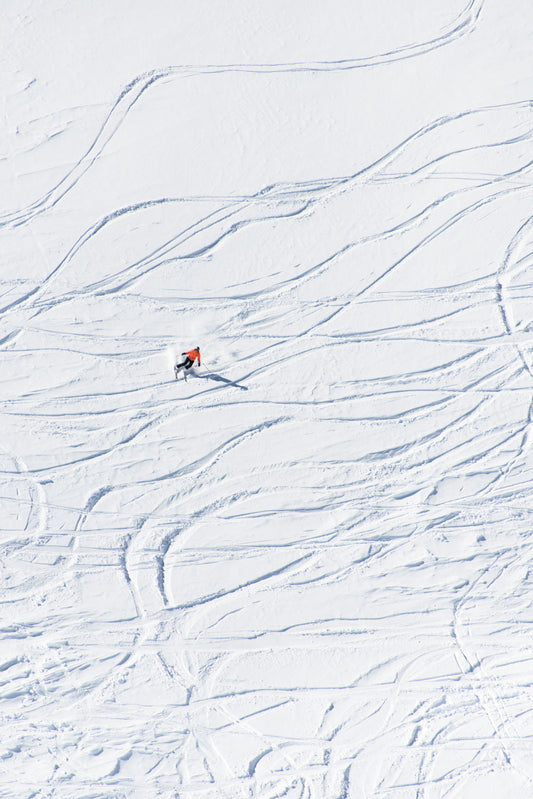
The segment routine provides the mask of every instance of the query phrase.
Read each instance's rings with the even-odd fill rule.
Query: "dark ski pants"
[[[180,364],[176,364],[175,369],[176,373],[180,368],[185,367],[186,369],[190,369],[193,365],[194,362],[191,359],[187,357],[184,362]]]

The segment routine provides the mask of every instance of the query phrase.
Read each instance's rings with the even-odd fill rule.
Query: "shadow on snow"
[[[237,387],[243,390],[248,390],[247,387],[235,381],[230,380],[220,375],[212,372],[206,375],[200,375],[196,374],[195,376],[202,379],[206,379],[211,380],[233,386]]]

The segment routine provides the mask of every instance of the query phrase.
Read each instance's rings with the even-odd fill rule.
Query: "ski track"
[[[353,175],[269,186],[250,196],[167,197],[129,204],[85,221],[84,230],[37,283],[11,281],[0,309],[0,351],[4,360],[0,465],[2,528],[0,693],[4,708],[0,777],[4,796],[119,799],[123,797],[435,799],[473,796],[476,780],[503,773],[532,795],[530,668],[533,656],[529,632],[533,327],[530,318],[533,254],[531,107],[530,100],[435,118]],[[484,4],[470,0],[457,19],[435,38],[363,59],[324,62],[160,68],[135,78],[120,93],[90,146],[63,178],[32,203],[0,217],[5,237],[68,206],[71,189],[83,190],[83,181],[155,85],[228,73],[260,74],[368,69],[421,56],[474,33]],[[163,352],[176,343],[175,318],[198,322],[206,343],[205,367],[186,382],[174,382]],[[141,226],[152,236],[145,248],[119,258],[120,235]],[[151,232],[152,213],[169,214],[168,230]],[[249,273],[231,274],[230,264],[248,261]],[[182,281],[188,270],[213,279]]]

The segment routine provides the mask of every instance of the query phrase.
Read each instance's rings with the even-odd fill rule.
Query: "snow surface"
[[[533,7],[530,0],[193,0],[46,0],[3,0],[0,29],[0,263],[1,277],[0,600],[0,796],[12,798],[97,799],[511,799],[533,797],[532,479],[533,299],[532,137]],[[200,343],[204,362],[187,381],[172,379],[173,359]]]

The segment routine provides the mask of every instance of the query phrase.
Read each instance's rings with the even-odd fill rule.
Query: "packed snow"
[[[151,0],[4,0],[0,14],[0,290],[0,545],[0,795],[9,799],[505,799],[533,797],[532,583],[533,185],[533,7],[530,0],[372,0]],[[203,363],[174,380],[174,362],[199,344]]]

